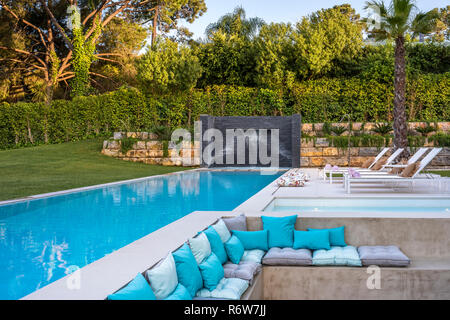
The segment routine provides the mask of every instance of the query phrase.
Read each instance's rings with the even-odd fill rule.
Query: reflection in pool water
[[[226,172],[196,171],[165,176],[134,183],[112,186],[88,191],[0,206],[0,284],[0,299],[17,299],[62,277],[74,266],[82,267],[196,210],[232,210],[280,175],[262,175],[257,172]]]

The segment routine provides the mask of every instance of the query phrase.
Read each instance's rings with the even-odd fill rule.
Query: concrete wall
[[[206,163],[207,159],[203,159],[202,166],[207,167],[250,166],[259,166],[264,167],[271,166],[271,163],[267,164],[261,162],[258,155],[256,163],[249,163],[248,148],[248,144],[246,147],[246,156],[244,164],[238,164],[236,150],[236,138],[234,138],[232,146],[226,145],[226,130],[244,129],[243,130],[253,129],[257,130],[261,129],[268,130],[268,136],[273,129],[278,130],[279,134],[279,156],[278,154],[279,167],[292,167],[297,168],[300,164],[299,152],[300,148],[301,117],[298,113],[291,116],[232,116],[220,117],[205,115],[201,115],[200,119],[202,126],[202,137],[205,139],[204,133],[210,129],[214,129],[218,130],[222,133],[224,146],[223,147],[223,163],[216,163],[210,164]],[[226,162],[227,152],[233,155],[234,163],[232,164]],[[209,145],[211,141],[202,140],[202,147],[203,151]],[[268,149],[268,154],[271,154],[271,145],[269,137],[267,145]],[[232,150],[232,154],[229,150]]]
[[[263,295],[265,300],[308,300],[327,299],[356,300],[379,299],[383,300],[400,299],[450,299],[450,271],[448,263],[444,269],[431,264],[422,267],[418,266],[406,268],[380,268],[380,289],[368,289],[367,284],[368,278],[372,275],[367,273],[367,268],[333,267],[302,267],[264,266],[263,271]]]

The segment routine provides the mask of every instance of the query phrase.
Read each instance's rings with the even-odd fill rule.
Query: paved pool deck
[[[447,185],[442,185],[439,189],[438,179],[423,179],[415,181],[413,185],[406,182],[398,183],[394,186],[383,184],[373,184],[357,185],[353,187],[351,195],[346,193],[341,180],[334,179],[331,185],[329,179],[324,180],[320,169],[311,168],[301,169],[310,176],[311,180],[306,183],[304,187],[279,187],[273,182],[233,210],[239,212],[258,212],[262,211],[269,205],[271,201],[277,198],[363,198],[371,197],[390,198],[397,198],[401,197],[410,198],[435,198],[439,199],[446,198],[450,198],[450,190],[448,190],[450,179],[447,179]],[[381,217],[385,214],[381,212]]]
[[[349,195],[345,193],[341,183],[330,184],[322,179],[317,169],[304,169],[312,178],[303,188],[278,188],[274,182],[266,187],[232,211],[194,212],[92,263],[80,269],[77,274],[68,275],[24,297],[25,300],[101,300],[125,285],[139,273],[143,272],[157,263],[170,252],[175,250],[186,241],[224,216],[235,216],[241,213],[257,217],[261,215],[282,216],[293,214],[288,212],[261,212],[274,198],[283,197],[299,198],[304,197],[404,197],[449,198],[449,193],[437,193],[426,183],[416,183],[413,189],[394,190],[390,188],[386,189],[374,189],[370,192],[360,191]],[[299,213],[299,217],[311,218],[362,217],[415,219],[419,218],[450,219],[450,215],[443,213],[398,213],[390,214],[381,212],[363,214],[347,213]]]

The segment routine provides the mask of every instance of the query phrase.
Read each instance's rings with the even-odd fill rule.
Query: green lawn
[[[447,171],[447,170],[443,171],[429,171],[429,173],[432,173],[440,175],[443,177],[450,177],[450,170]]]
[[[178,171],[188,169],[181,167],[167,167],[128,162],[101,155],[102,139],[93,139],[85,141],[10,150],[0,151],[0,200],[12,199],[32,195],[80,187],[136,178]]]

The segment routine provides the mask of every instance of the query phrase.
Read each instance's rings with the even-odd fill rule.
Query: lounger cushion
[[[330,249],[330,236],[328,230],[316,230],[312,231],[294,231],[294,242],[293,249],[308,249],[312,250],[323,249]]]
[[[414,163],[407,165],[405,169],[404,169],[400,175],[402,177],[412,177],[419,168],[420,166],[420,162],[415,162],[417,163]]]
[[[312,265],[312,255],[311,251],[307,249],[303,249],[283,248],[274,247],[270,249],[262,259],[262,263],[265,265]]]
[[[197,297],[207,298],[228,299],[238,300],[247,289],[249,285],[248,281],[242,279],[236,278],[222,278],[217,287],[213,290],[202,289],[197,292]]]
[[[243,255],[245,250],[241,242],[237,237],[233,235],[225,244],[225,248],[229,259],[232,263],[239,264]]]
[[[220,219],[217,223],[212,226],[216,231],[219,235],[223,243],[227,242],[231,236],[231,234],[226,225],[222,219]]]
[[[264,230],[268,230],[268,240],[269,248],[278,247],[292,247],[294,239],[294,229],[295,223],[297,219],[297,215],[291,215],[293,216],[282,217],[278,217],[262,216],[263,228]]]
[[[210,226],[207,230],[204,231],[210,243],[211,250],[219,259],[222,264],[226,262],[228,259],[225,248],[220,236],[219,235],[214,228]]]
[[[215,289],[220,280],[224,277],[224,270],[222,265],[216,255],[213,252],[209,257],[202,262],[199,266],[203,281],[203,287],[209,290]]]
[[[205,233],[200,233],[197,237],[189,239],[189,245],[194,256],[198,264],[199,264],[212,253],[210,243]]]
[[[176,288],[178,284],[178,279],[177,275],[176,266],[172,253],[171,253],[156,266],[146,272],[147,278],[149,281],[150,285],[154,292],[157,299],[160,300],[164,299],[172,293]]]
[[[192,300],[192,296],[189,292],[186,287],[185,288],[182,284],[178,284],[178,285],[174,291],[175,292],[172,293],[167,297],[163,300]]]
[[[268,251],[268,230],[254,231],[242,231],[232,230],[233,235],[239,238],[239,239],[243,245],[245,250],[249,250],[258,249]]]
[[[378,161],[377,162],[372,168],[372,170],[380,170],[383,166],[385,163],[386,165],[387,157],[385,157],[383,158]]]
[[[258,249],[254,249],[252,250],[245,250],[243,255],[241,259],[241,262],[251,262],[260,264],[264,255],[265,255],[266,251]]]
[[[410,265],[410,259],[396,246],[361,246],[358,248],[358,252],[363,265],[366,266],[375,265],[387,267],[404,267]]]
[[[347,245],[345,241],[345,226],[340,226],[342,227],[323,229],[318,229],[308,228],[308,231],[326,230],[329,231],[330,241],[330,245],[333,246],[345,246]]]
[[[185,243],[182,247],[173,253],[174,260],[176,265],[177,275],[179,283],[183,285],[189,292],[191,296],[195,296],[196,292],[203,287],[203,279],[196,261],[189,246]]]
[[[149,284],[142,274],[139,273],[129,284],[115,293],[110,295],[106,298],[109,300],[156,300],[155,294],[153,292]]]
[[[229,231],[234,230],[243,231],[247,231],[247,229],[246,218],[244,214],[238,215],[240,216],[229,218],[224,218],[222,219],[227,227]]]
[[[257,275],[261,270],[261,264],[252,262],[241,261],[239,264],[235,264],[228,262],[223,265],[224,270],[225,278],[237,278],[242,279],[247,281],[251,284],[255,275]]]
[[[313,251],[313,256],[312,260],[314,265],[332,265],[355,266],[362,266],[361,260],[360,260],[358,252],[356,248],[352,246],[348,246],[344,247],[335,246],[328,250],[317,250]]]

